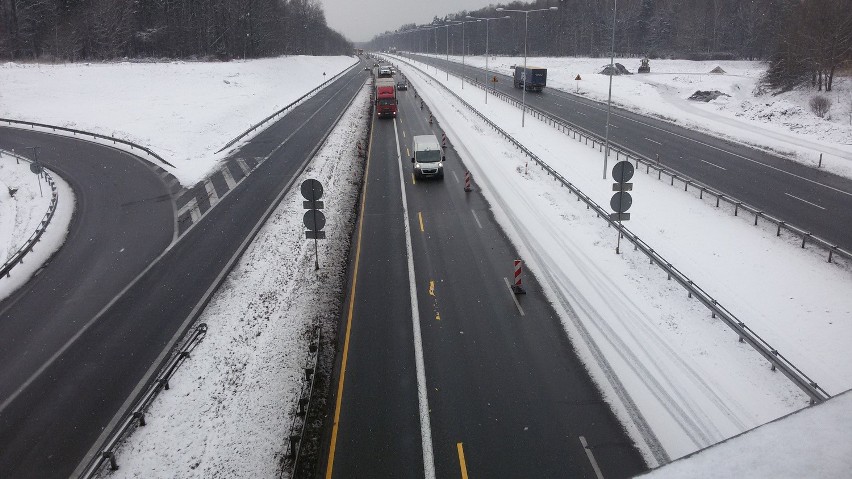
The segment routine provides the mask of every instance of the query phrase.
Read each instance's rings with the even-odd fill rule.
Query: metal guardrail
[[[708,194],[716,198],[716,207],[720,207],[720,201],[733,206],[734,215],[739,217],[739,210],[745,210],[754,216],[754,226],[762,218],[776,225],[776,237],[780,237],[782,229],[789,232],[802,240],[801,249],[809,242],[822,248],[828,253],[827,260],[830,264],[836,255],[852,261],[852,253],[806,230],[767,213],[760,209],[729,195],[720,192],[694,178],[662,165],[659,159],[652,159],[638,153],[610,139],[610,150],[615,152],[617,162],[623,154],[627,161],[635,161],[637,170],[641,162],[646,168],[646,174],[650,174],[650,170],[654,169],[658,174],[658,179],[662,179],[662,175],[668,176],[673,187],[676,181],[682,184],[685,191],[689,191],[689,187],[699,191],[699,199],[703,199],[704,194]],[[571,122],[534,108],[527,104],[526,109],[527,113],[579,141],[592,142],[592,148],[597,147],[602,152],[605,139],[601,136]],[[489,88],[489,93],[498,98],[518,108],[522,107],[521,102],[506,94]],[[464,76],[468,83],[481,89],[488,88],[477,79]]]
[[[307,414],[309,410],[314,388],[318,361],[322,337],[320,326],[314,326],[304,369],[305,374],[297,404],[297,411],[292,417],[289,438],[284,458],[291,461],[291,473],[297,469],[302,440],[307,423]]]
[[[253,132],[266,123],[276,118],[288,110],[305,100],[312,95],[351,70],[362,63],[359,60],[349,67],[330,78],[292,102],[250,127],[242,133],[228,142],[228,143],[215,153],[219,153],[232,146],[245,137]]]
[[[108,462],[111,470],[118,470],[118,464],[116,458],[116,451],[121,441],[136,427],[142,427],[146,425],[145,415],[150,405],[162,390],[169,390],[169,381],[183,362],[190,357],[190,353],[205,337],[208,329],[206,323],[201,323],[191,331],[181,347],[177,349],[163,369],[163,373],[149,385],[145,393],[125,415],[109,437],[102,448],[91,458],[88,466],[79,477],[87,479],[94,477],[98,472],[103,464]]]
[[[52,193],[51,201],[47,211],[36,229],[25,242],[0,268],[0,278],[4,277],[10,277],[10,272],[14,267],[23,262],[24,257],[33,250],[36,243],[40,241],[41,237],[49,225],[55,213],[58,203],[58,191],[55,183],[51,175],[43,168],[42,173],[50,186]],[[5,152],[8,155],[28,162],[32,162],[28,159],[19,155]],[[0,158],[4,152],[0,149]]]
[[[93,139],[98,138],[113,142],[113,144],[119,143],[130,146],[131,150],[137,149],[146,153],[166,165],[174,167],[173,165],[148,148],[129,141],[106,135],[99,134],[86,131],[46,124],[12,119],[0,118],[0,122],[4,122],[10,125],[15,124],[30,126],[31,130],[37,127],[59,131],[69,132],[76,136],[91,136]]]
[[[732,313],[675,267],[635,234],[621,224],[609,218],[609,213],[583,192],[487,117],[465,101],[457,94],[420,68],[406,61],[408,65],[417,70],[422,74],[433,79],[467,108],[476,114],[492,128],[538,165],[551,176],[565,186],[582,201],[611,227],[615,228],[634,245],[634,250],[640,250],[649,258],[651,264],[655,264],[666,272],[669,280],[673,278],[686,289],[690,298],[695,297],[710,310],[714,318],[718,316],[738,335],[740,343],[744,341],[750,345],[770,363],[772,371],[779,370],[798,387],[810,397],[812,404],[824,401],[831,397],[827,392]]]

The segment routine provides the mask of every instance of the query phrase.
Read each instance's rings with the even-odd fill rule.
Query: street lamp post
[[[484,87],[485,93],[485,102],[487,105],[488,91],[487,87],[489,80],[489,47],[489,29],[490,21],[495,20],[508,19],[511,17],[507,16],[492,18],[483,18],[468,16],[465,18],[483,20],[486,22],[486,47],[485,51],[486,61],[486,71]]]
[[[482,21],[479,19],[475,19],[468,21],[461,21],[463,31],[462,40],[462,79],[461,77],[462,85],[462,90],[464,86],[464,75],[466,71],[465,58],[465,29],[464,25],[467,23],[472,23]],[[472,18],[468,16],[467,18]]]
[[[523,77],[524,81],[522,91],[522,127],[525,127],[525,100],[526,84],[527,80],[526,76],[527,72],[527,48],[528,26],[528,15],[533,12],[548,11],[554,11],[558,10],[558,7],[551,7],[544,9],[522,10],[517,10],[505,9],[500,7],[495,10],[498,12],[510,12],[523,13],[525,16],[525,26],[524,49],[524,62]]]
[[[608,101],[605,140],[606,147],[605,148],[603,174],[603,179],[607,179],[607,166],[609,153],[610,149],[609,142],[610,118],[611,107],[612,81],[615,72],[614,65],[614,45],[616,21],[617,0],[615,0],[614,5],[612,32],[611,55],[611,62],[609,70],[610,77],[609,80],[609,86]],[[619,236],[619,242],[620,240],[620,234]]]

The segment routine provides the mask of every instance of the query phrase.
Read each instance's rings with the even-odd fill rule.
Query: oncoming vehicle
[[[414,150],[412,159],[414,176],[418,178],[433,178],[444,179],[443,163],[445,157],[442,152],[441,146],[435,135],[419,135],[413,137],[413,150]]]

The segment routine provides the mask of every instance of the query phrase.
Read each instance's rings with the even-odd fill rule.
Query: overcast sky
[[[477,9],[497,2],[493,0],[322,0],[328,25],[344,35],[351,41],[358,42],[370,40],[376,34],[389,30],[393,30],[405,23],[429,23],[436,15],[440,17],[463,10]]]

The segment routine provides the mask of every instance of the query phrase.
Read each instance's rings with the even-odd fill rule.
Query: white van
[[[413,171],[416,178],[433,178],[443,179],[444,174],[442,162],[445,160],[440,144],[435,135],[419,135],[413,137],[413,151],[414,157],[412,157]]]

